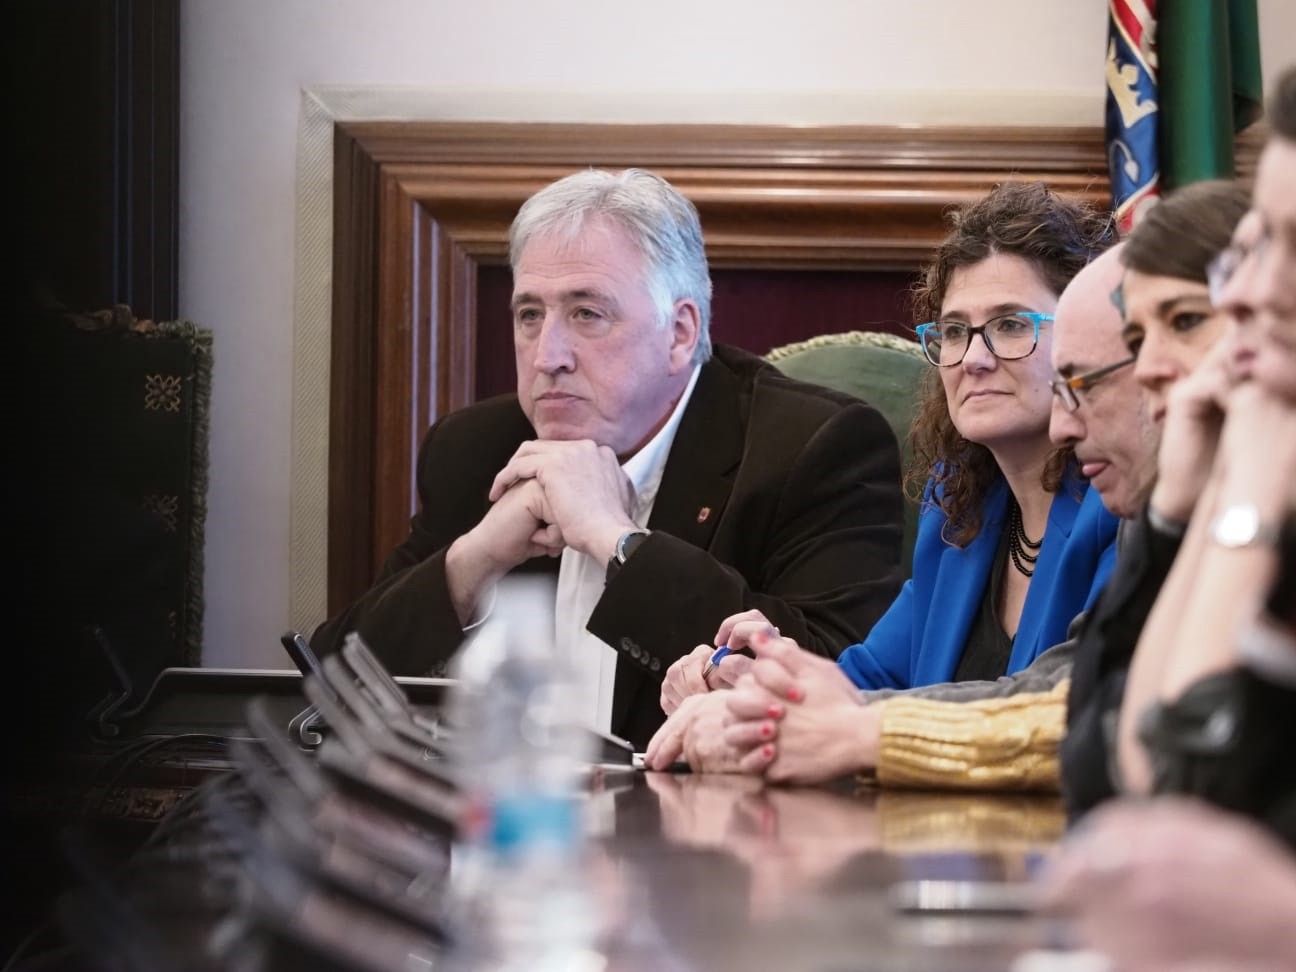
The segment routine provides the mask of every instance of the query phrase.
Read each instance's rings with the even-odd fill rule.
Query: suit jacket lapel
[[[707,548],[732,490],[735,473],[740,462],[744,429],[739,404],[741,390],[735,374],[713,359],[703,368],[672,445],[648,525],[649,529],[660,529],[703,549]]]
[[[932,590],[941,592],[942,605],[939,612],[932,611],[924,623],[920,652],[913,669],[911,684],[918,685],[939,683],[952,679],[965,650],[973,622],[986,591],[1007,512],[1009,492],[1006,482],[999,477],[992,485],[984,501],[981,526],[976,536],[961,550],[946,547],[940,558]]]
[[[651,530],[661,530],[702,549],[707,549],[729,498],[741,456],[744,431],[739,399],[744,391],[732,370],[713,358],[702,369],[670,450],[660,485],[647,526]],[[647,677],[640,667],[625,662],[618,656],[611,720],[614,732],[623,728],[634,705],[655,704],[656,692],[650,701],[637,700]]]

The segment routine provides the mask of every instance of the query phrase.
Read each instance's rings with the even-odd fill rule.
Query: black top
[[[1296,736],[1296,687],[1280,684],[1255,671],[1244,667],[1206,677],[1191,685],[1175,703],[1153,705],[1140,720],[1140,736],[1152,761],[1154,792],[1191,795],[1263,822],[1291,845],[1296,846],[1296,764],[1289,755]]]
[[[1150,524],[1145,513],[1125,527],[1125,541],[1119,545],[1116,565],[1110,580],[1086,620],[1078,639],[1068,699],[1067,728],[1060,747],[1062,791],[1069,812],[1074,818],[1117,794],[1111,771],[1111,752],[1125,682],[1138,638],[1181,544],[1181,538],[1161,533]]]
[[[1259,819],[1296,848],[1296,762],[1290,755],[1296,737],[1296,684],[1244,666],[1201,678],[1172,703],[1154,705],[1139,719],[1140,738],[1146,747],[1153,766],[1153,789],[1159,793],[1180,793],[1202,798],[1226,809]],[[1266,625],[1282,635],[1270,651],[1288,651],[1296,639],[1296,608],[1292,607],[1296,584],[1296,517],[1286,519],[1279,547],[1280,563],[1277,580],[1268,594]],[[1255,631],[1240,638],[1259,636]]]
[[[953,678],[955,682],[982,680],[991,681],[1005,675],[1012,651],[1014,639],[1005,632],[999,616],[998,609],[1009,552],[1010,532],[1006,527],[1001,534],[990,576],[977,613],[971,626],[967,643]]]

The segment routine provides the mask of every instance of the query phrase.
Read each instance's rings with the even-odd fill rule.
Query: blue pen
[[[702,671],[702,677],[704,681],[707,677],[724,658],[731,653],[732,649],[726,644],[715,649],[706,663]]]

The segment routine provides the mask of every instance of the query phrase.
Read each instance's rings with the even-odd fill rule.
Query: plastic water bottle
[[[467,944],[472,953],[471,967],[498,969],[579,969],[591,964],[590,946],[599,926],[585,880],[582,825],[581,772],[592,756],[589,733],[574,719],[575,683],[566,660],[554,650],[553,586],[514,581],[499,591],[492,614],[461,650],[451,672],[457,680],[450,706],[457,760],[470,808],[451,875],[456,897],[471,917]]]

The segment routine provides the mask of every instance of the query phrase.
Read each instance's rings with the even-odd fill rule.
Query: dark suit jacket
[[[1125,681],[1141,631],[1172,566],[1181,540],[1161,534],[1150,525],[1145,511],[1138,519],[1129,522],[1110,583],[1100,596],[1077,641],[1073,674],[1068,696],[1067,727],[1060,749],[1062,788],[1068,811],[1075,818],[1118,793],[1111,769],[1117,717],[1123,697]]]
[[[801,645],[829,657],[865,635],[898,592],[901,504],[897,443],[881,414],[852,397],[787,378],[766,362],[736,349],[718,347],[701,374],[679,425],[648,525],[652,532],[608,584],[586,627],[619,652],[611,730],[642,748],[664,718],[659,706],[660,684],[667,666],[699,644],[711,642],[721,619],[754,607]],[[453,413],[436,422],[424,441],[417,466],[421,505],[407,540],[389,557],[375,586],[339,616],[320,626],[311,642],[318,653],[338,649],[346,633],[356,629],[376,653],[397,674],[440,672],[463,636],[447,590],[444,559],[447,547],[486,515],[491,481],[521,443],[536,436],[514,396],[503,396]],[[517,570],[557,572],[556,559],[536,558]]]

